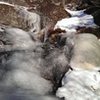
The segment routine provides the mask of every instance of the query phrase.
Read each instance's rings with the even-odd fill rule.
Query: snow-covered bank
[[[84,13],[85,10],[76,11],[72,11],[68,9],[65,10],[73,17],[67,18],[65,18],[57,22],[54,29],[59,28],[66,30],[66,32],[77,32],[78,27],[79,28],[86,27],[86,28],[90,27],[94,28],[98,26],[94,23],[93,15],[92,17],[92,15],[88,15]]]
[[[90,70],[86,70],[79,68],[77,69],[70,70],[68,73],[67,72],[62,81],[62,87],[60,88],[58,88],[58,90],[56,94],[57,96],[61,98],[62,97],[66,98],[64,99],[67,100],[99,100],[100,98],[100,74],[99,70],[94,70],[96,69]]]

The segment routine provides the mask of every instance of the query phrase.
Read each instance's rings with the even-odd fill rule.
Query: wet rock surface
[[[2,25],[9,26],[16,27],[20,28],[25,29],[26,26],[22,19],[20,18],[14,8],[14,7],[8,5],[2,4],[0,4],[0,16],[1,14],[0,19],[0,24]]]

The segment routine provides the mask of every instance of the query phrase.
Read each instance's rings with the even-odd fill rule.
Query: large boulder
[[[73,50],[73,55],[70,63],[72,67],[80,67],[86,69],[92,69],[90,68],[97,66],[95,67],[99,67],[100,65],[100,43],[97,38],[97,37],[91,34],[80,34],[76,36],[75,41],[75,42]]]
[[[40,19],[41,19],[39,14],[35,13],[37,12],[32,12],[28,11],[28,7],[25,7],[21,6],[8,3],[2,2],[0,2],[0,11],[1,9],[0,15],[3,15],[1,16],[0,17],[0,23],[1,27],[2,25],[14,27],[20,28],[24,30],[38,33],[40,30]]]

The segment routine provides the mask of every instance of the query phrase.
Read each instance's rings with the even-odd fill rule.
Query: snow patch
[[[67,73],[66,74],[63,79],[62,82],[62,87],[60,88],[58,88],[56,95],[61,98],[64,97],[65,99],[66,100],[100,100],[100,72],[96,70],[87,70],[79,69],[75,69],[71,71],[70,71]]]
[[[84,10],[78,11],[72,11],[68,9],[65,11],[67,11],[73,16],[69,18],[65,18],[57,22],[54,28],[54,29],[59,28],[66,30],[66,32],[77,32],[77,30],[80,26],[80,29],[82,27],[86,27],[86,28],[90,27],[94,28],[98,26],[94,23],[93,15],[92,17],[92,15],[88,15],[84,13]]]

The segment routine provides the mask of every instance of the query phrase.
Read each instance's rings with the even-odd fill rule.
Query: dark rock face
[[[93,34],[99,39],[100,39],[100,28],[92,29],[94,28],[84,28],[86,27],[82,28],[78,30],[78,34],[82,34],[86,33]]]
[[[73,7],[75,11],[75,7],[77,10],[85,9],[89,7],[94,7],[92,6],[99,7],[100,7],[100,1],[98,0],[63,0],[65,5],[71,4],[73,6],[72,9]]]
[[[98,0],[78,0],[76,1],[77,7],[77,9],[84,9],[92,6],[93,8],[93,6],[100,7],[100,1]]]
[[[100,6],[100,1],[98,0],[89,0],[96,6]]]
[[[85,13],[90,14],[92,15],[94,19],[94,23],[99,26],[100,26],[100,18],[99,20],[100,14],[100,7],[94,7],[96,6],[92,7],[89,7],[85,12]]]
[[[94,17],[94,21],[99,27],[100,25],[100,7],[98,11],[97,9],[92,15]]]

